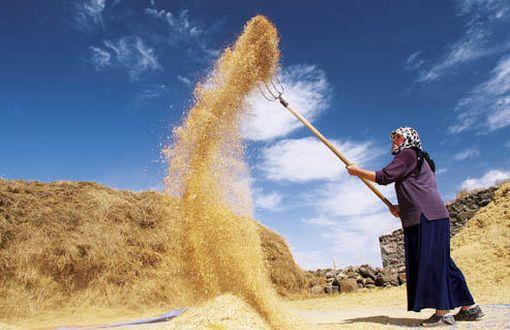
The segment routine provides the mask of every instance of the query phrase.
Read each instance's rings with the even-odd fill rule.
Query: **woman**
[[[349,173],[383,185],[395,182],[395,189],[399,205],[389,209],[395,217],[400,217],[403,225],[406,268],[408,310],[417,312],[425,308],[436,308],[435,313],[428,319],[422,322],[422,326],[452,325],[457,320],[467,321],[481,319],[484,315],[479,306],[475,304],[462,273],[450,256],[450,229],[449,214],[440,197],[434,172],[434,163],[422,149],[418,133],[410,127],[401,127],[391,133],[393,161],[381,170],[375,172],[362,169],[354,165],[347,166]],[[450,314],[449,310],[462,306],[459,312],[454,316]]]

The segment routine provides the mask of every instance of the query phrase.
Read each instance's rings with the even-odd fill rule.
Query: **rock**
[[[357,282],[355,279],[349,278],[348,279],[344,279],[340,281],[340,292],[344,293],[348,292],[352,292],[357,290],[358,288]]]
[[[406,275],[405,273],[402,273],[398,274],[398,278],[397,276],[399,284],[401,285],[405,283],[406,283]]]
[[[375,285],[375,280],[371,278],[365,278],[364,281],[364,285],[366,286],[371,285]]]
[[[375,285],[373,284],[366,284],[366,286],[365,287],[369,289],[371,288],[375,288]]]
[[[373,280],[375,280],[375,272],[371,267],[367,265],[364,265],[359,268],[359,274],[364,278],[370,278]]]
[[[334,286],[336,285],[332,286],[332,293],[338,293],[340,290],[339,286]]]
[[[471,210],[473,211],[468,211],[459,213],[457,217],[461,220],[468,220],[472,218],[477,211],[478,210]]]
[[[324,293],[329,294],[333,293],[332,292],[332,286],[326,286],[324,289]]]
[[[383,269],[380,273],[376,278],[375,283],[377,286],[394,285],[398,285],[398,281],[397,274],[391,269]]]

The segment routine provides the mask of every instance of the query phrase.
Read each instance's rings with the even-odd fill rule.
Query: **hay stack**
[[[467,281],[475,296],[485,295],[489,292],[499,293],[510,290],[510,285],[507,280],[510,276],[510,183],[503,183],[495,193],[494,200],[485,207],[479,210],[475,215],[452,240],[452,256],[465,275]]]
[[[138,193],[114,190],[94,183],[84,182],[67,182],[45,183],[0,179],[0,319],[14,318],[27,314],[73,306],[122,307],[134,309],[162,307],[166,309],[192,305],[196,302],[192,296],[193,279],[185,277],[182,270],[186,261],[182,259],[180,240],[183,216],[182,205],[178,200],[157,192],[144,192]],[[267,269],[277,291],[288,295],[306,291],[307,279],[302,270],[296,265],[284,240],[275,233],[258,224]]]

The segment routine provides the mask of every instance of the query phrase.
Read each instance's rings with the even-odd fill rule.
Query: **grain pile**
[[[182,199],[184,215],[183,232],[186,238],[182,240],[184,257],[187,262],[183,270],[186,277],[197,277],[193,291],[197,300],[206,300],[228,291],[244,299],[273,326],[281,326],[282,312],[266,271],[256,224],[247,220],[253,214],[243,146],[240,135],[240,123],[245,96],[262,81],[267,81],[276,71],[279,57],[277,29],[264,17],[256,16],[247,23],[243,32],[232,47],[223,52],[211,74],[204,83],[198,85],[194,92],[195,103],[188,113],[182,125],[174,130],[174,145],[167,150],[169,161],[169,173],[166,179],[166,186],[169,193]]]
[[[489,292],[497,294],[510,291],[508,280],[510,276],[510,183],[503,183],[495,193],[494,200],[485,207],[479,210],[475,215],[452,240],[452,257],[463,272],[469,285],[475,296],[485,295]]]

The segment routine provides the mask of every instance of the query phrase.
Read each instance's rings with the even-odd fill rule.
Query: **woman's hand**
[[[389,208],[390,212],[396,217],[400,217],[400,213],[399,206],[397,205],[393,205],[393,206]]]
[[[351,176],[357,176],[364,179],[374,182],[375,182],[376,178],[376,173],[372,171],[365,170],[353,164],[345,166],[347,170]]]
[[[360,172],[360,168],[357,166],[353,164],[349,165],[347,165],[346,168],[350,175],[353,176],[359,176]]]

